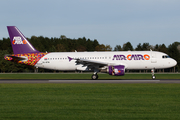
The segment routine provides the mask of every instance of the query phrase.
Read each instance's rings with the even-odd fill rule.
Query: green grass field
[[[180,118],[180,84],[0,84],[0,119],[7,120],[17,119],[18,120],[35,120],[48,119],[53,120],[57,119],[64,120],[74,120],[78,119],[89,120],[108,120],[133,119],[131,120],[138,119],[146,120],[153,119],[172,120],[176,120]]]
[[[47,84],[0,84],[0,119],[6,120],[19,119],[25,120],[31,119],[35,120],[46,119],[68,119],[72,120],[81,119],[85,120],[94,119],[98,120],[121,119],[161,119],[167,119],[176,120],[180,118],[180,84],[98,84],[53,84],[51,83]],[[0,79],[91,79],[91,74],[0,74]],[[151,74],[127,74],[124,76],[111,76],[107,74],[99,74],[99,79],[142,79],[151,79]],[[180,74],[156,74],[157,79],[180,79]]]
[[[45,74],[47,73],[40,74],[42,73],[38,74],[24,74],[18,73],[20,74],[0,74],[0,79],[91,79],[91,75],[94,73],[86,74],[79,73],[75,74],[69,73],[65,74],[59,73],[61,74],[56,73],[56,74],[51,73],[49,74],[50,73]],[[151,79],[151,75],[152,76],[149,72],[149,74],[126,74],[123,76],[113,76],[106,74],[98,74],[99,76],[98,80],[99,79],[110,79],[108,80],[115,79]],[[156,75],[156,79],[180,79],[180,74],[154,74]]]

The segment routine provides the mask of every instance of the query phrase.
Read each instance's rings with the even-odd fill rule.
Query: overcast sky
[[[149,43],[150,45],[161,44],[169,45],[176,41],[180,42],[180,0],[1,0],[0,5],[0,39],[9,37],[6,26],[17,26],[24,35],[29,38],[33,35],[37,36],[52,37],[60,37],[62,34],[69,38],[80,38],[84,37],[88,38],[92,40],[97,39],[100,44],[110,45],[113,49],[117,45],[122,45],[127,42],[131,42],[134,48],[140,43]]]

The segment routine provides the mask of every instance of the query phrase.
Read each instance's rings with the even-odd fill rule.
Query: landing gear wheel
[[[152,79],[154,80],[156,78],[153,74]]]
[[[94,74],[90,77],[94,80],[98,79],[98,75],[96,74]]]
[[[155,68],[151,70],[152,76],[153,81],[155,78],[156,78],[154,74]]]

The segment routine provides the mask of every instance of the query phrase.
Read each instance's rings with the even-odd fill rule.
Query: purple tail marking
[[[10,39],[14,54],[18,54],[31,53],[38,53],[40,52],[36,50],[29,42],[26,38],[16,26],[7,26],[8,31],[9,33]]]

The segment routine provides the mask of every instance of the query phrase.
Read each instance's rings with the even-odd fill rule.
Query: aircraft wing
[[[75,59],[77,64],[83,64],[85,66],[97,66],[101,67],[109,65],[107,64],[109,63],[98,61],[96,61],[84,59]]]
[[[92,68],[93,67],[98,68],[106,66],[115,65],[114,63],[110,63],[101,61],[97,61],[86,59],[76,59],[69,57],[68,56],[69,61],[74,60],[76,60],[77,65],[78,64],[82,64],[83,66],[87,66]]]

